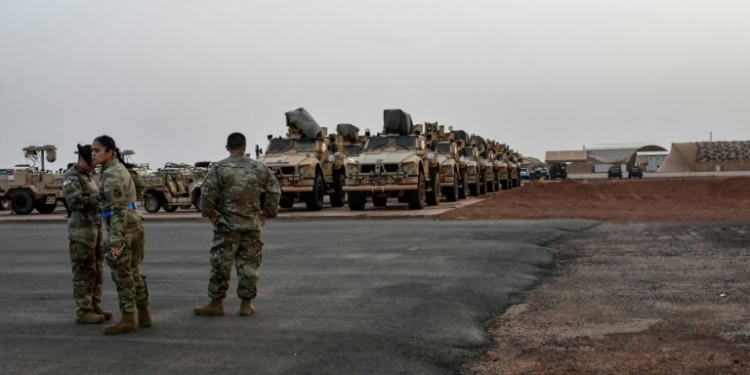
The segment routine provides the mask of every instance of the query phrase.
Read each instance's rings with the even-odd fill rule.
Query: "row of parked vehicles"
[[[338,124],[335,134],[328,135],[326,128],[320,127],[306,110],[300,108],[286,113],[288,131],[284,137],[269,135],[269,143],[264,152],[256,145],[256,157],[267,165],[277,175],[282,191],[280,207],[288,208],[299,202],[304,202],[308,210],[321,210],[326,194],[333,208],[347,205],[352,210],[362,210],[369,201],[376,207],[386,206],[391,199],[408,204],[411,209],[421,209],[429,205],[438,205],[442,199],[451,202],[468,197],[521,186],[518,165],[521,157],[506,145],[435,123],[413,124],[410,114],[398,109],[384,111],[383,131],[372,135],[368,128],[361,136],[359,128],[351,124]]]
[[[522,156],[504,144],[436,123],[413,124],[410,114],[398,109],[384,111],[383,131],[373,134],[367,129],[361,135],[359,128],[350,124],[338,124],[335,134],[328,134],[327,128],[321,127],[304,108],[286,112],[287,133],[283,136],[269,136],[265,150],[255,146],[256,157],[263,162],[276,174],[282,189],[281,208],[289,208],[302,201],[310,211],[322,210],[326,195],[332,207],[348,206],[351,210],[363,210],[368,202],[378,207],[386,206],[390,200],[406,203],[412,210],[439,204],[442,199],[449,202],[520,186],[521,178],[518,166]],[[63,170],[53,173],[44,170],[44,160],[55,162],[57,150],[53,145],[24,147],[25,156],[35,163],[0,171],[0,202],[7,202],[15,213],[25,215],[35,210],[41,213],[53,212],[62,197]],[[143,207],[147,212],[154,213],[163,210],[167,212],[199,206],[201,187],[212,162],[200,162],[193,165],[169,163],[153,172],[147,164],[136,165],[136,170],[146,184],[142,191]],[[126,159],[133,155],[133,151],[124,151]],[[41,156],[42,168],[34,167]]]

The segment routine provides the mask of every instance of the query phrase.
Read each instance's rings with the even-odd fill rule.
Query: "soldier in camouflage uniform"
[[[98,305],[101,303],[104,255],[102,225],[98,189],[90,174],[94,168],[91,157],[91,145],[78,145],[78,162],[70,166],[63,179],[63,194],[66,202],[71,211],[68,226],[69,247],[73,273],[74,297],[76,304],[76,322],[84,324],[95,324],[112,318],[112,313],[101,309]]]
[[[139,312],[138,323],[147,327],[151,325],[151,318],[148,308],[149,304],[148,291],[144,276],[140,273],[140,264],[144,256],[143,241],[143,218],[136,210],[136,188],[124,161],[112,138],[102,135],[94,141],[92,148],[93,163],[102,166],[102,175],[99,186],[102,214],[108,235],[105,245],[107,256],[107,262],[111,269],[112,278],[117,286],[119,305],[123,316],[118,323],[105,327],[104,334],[128,333],[136,331],[134,312],[137,306]]]
[[[231,267],[234,262],[239,279],[237,294],[241,299],[240,315],[245,316],[255,312],[251,301],[257,294],[258,271],[262,260],[261,228],[265,223],[266,218],[272,218],[276,216],[281,193],[278,181],[270,170],[262,163],[245,156],[246,142],[244,135],[234,132],[228,138],[226,147],[231,156],[214,164],[202,186],[201,195],[201,210],[204,217],[208,217],[215,227],[210,259],[212,270],[208,290],[211,301],[208,305],[196,307],[194,311],[196,315],[207,316],[224,315],[223,303],[231,275]],[[261,196],[265,192],[264,208],[261,210]]]

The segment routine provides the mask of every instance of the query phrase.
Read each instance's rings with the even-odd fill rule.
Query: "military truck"
[[[199,207],[201,186],[206,177],[210,163],[200,162],[193,165],[168,162],[162,168],[143,177],[145,186],[143,190],[143,205],[145,210],[150,213],[155,213],[162,209],[167,212],[173,212],[180,208],[188,209],[192,206]]]
[[[514,188],[520,187],[520,181],[519,166],[522,160],[521,155],[512,149],[510,155],[510,160],[508,164],[509,166],[509,173],[511,181],[511,187]]]
[[[349,158],[347,165],[346,184],[343,189],[347,193],[349,209],[354,210],[363,210],[368,198],[372,199],[373,205],[380,207],[386,206],[389,198],[397,198],[407,201],[410,209],[422,209],[426,205],[439,205],[440,167],[436,153],[437,141],[432,139],[432,134],[422,134],[421,126],[413,125],[410,114],[398,109],[384,111],[384,124],[383,133],[372,136],[367,140],[363,151],[357,158]]]
[[[485,194],[490,192],[494,192],[494,174],[492,161],[489,157],[486,140],[482,137],[477,135],[471,135],[471,145],[476,148],[477,152],[477,160],[476,158],[478,169],[478,194]]]
[[[491,157],[494,173],[494,183],[496,191],[508,189],[510,179],[510,175],[508,169],[508,165],[505,159],[504,146],[495,141],[488,141],[488,148],[492,151]]]
[[[345,172],[341,161],[337,162],[336,155],[337,149],[336,142],[326,137],[326,129],[321,127],[303,107],[285,113],[287,129],[286,137],[268,137],[269,143],[265,150],[265,155],[256,147],[258,159],[271,169],[276,175],[281,187],[282,194],[279,205],[283,208],[291,208],[295,202],[301,201],[306,204],[307,210],[312,211],[322,210],[325,195],[329,195],[330,202],[333,207],[341,207],[344,203],[343,187]]]
[[[21,215],[29,214],[34,210],[44,214],[54,212],[58,201],[64,200],[62,193],[63,174],[45,171],[45,161],[52,163],[56,161],[56,147],[52,144],[42,146],[30,146],[22,149],[27,160],[31,161],[31,164],[18,165],[12,169],[5,169],[5,173],[0,180],[0,201],[10,201],[10,206],[14,213]],[[37,168],[36,164],[41,159],[41,168]]]
[[[480,173],[478,159],[479,161],[478,149],[470,144],[470,136],[463,131],[453,131],[454,137],[458,145],[460,155],[459,164],[459,170],[463,180],[464,180],[468,191],[468,196],[479,196]]]
[[[449,127],[449,133],[445,133],[445,127],[436,123],[425,122],[425,129],[426,133],[431,134],[437,139],[437,162],[440,166],[440,190],[442,195],[445,196],[448,202],[454,202],[458,200],[461,187],[460,174],[460,159],[458,147],[453,139],[452,127]]]
[[[470,168],[473,172],[475,182],[476,179],[476,163],[469,158],[466,157],[466,151],[465,149],[468,144],[469,136],[465,131],[459,130],[451,130],[451,137],[455,143],[459,155],[458,164],[459,191],[458,194],[459,199],[465,199],[471,195],[469,187],[469,180]]]

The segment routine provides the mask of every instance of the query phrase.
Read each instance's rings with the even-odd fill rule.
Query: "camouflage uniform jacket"
[[[106,164],[102,164],[102,175],[99,185],[99,191],[102,207],[102,212],[111,211],[111,216],[107,219],[108,225],[109,243],[115,245],[123,242],[125,237],[127,220],[126,215],[132,215],[139,216],[135,210],[129,210],[128,206],[136,201],[136,191],[135,186],[128,170],[118,160],[114,159]]]
[[[77,163],[64,174],[63,181],[63,194],[67,204],[72,213],[68,223],[69,229],[72,233],[81,228],[97,228],[101,225],[99,193],[98,188],[91,175],[83,171],[79,165]]]
[[[214,218],[220,214],[218,226],[224,230],[258,230],[263,225],[258,220],[261,213],[261,194],[265,192],[265,199],[263,213],[268,217],[273,218],[277,213],[281,190],[277,180],[273,173],[261,162],[251,159],[240,153],[232,153],[230,157],[215,163],[212,167],[202,185],[201,192],[201,210],[204,217]]]

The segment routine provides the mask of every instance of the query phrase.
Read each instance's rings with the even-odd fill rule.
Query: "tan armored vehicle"
[[[282,194],[279,205],[283,208],[291,208],[296,201],[304,201],[308,211],[322,210],[324,197],[327,194],[333,207],[339,207],[344,205],[342,186],[345,176],[342,161],[336,162],[336,143],[325,137],[327,131],[318,125],[309,113],[303,108],[285,113],[288,131],[285,137],[272,138],[269,134],[269,142],[264,155],[256,148],[258,159],[271,169],[276,175],[282,190]]]
[[[468,192],[467,196],[478,196],[480,191],[479,186],[480,178],[478,161],[479,157],[477,148],[471,145],[470,144],[470,136],[464,131],[453,131],[454,139],[458,146],[460,155],[459,160],[459,170],[461,175],[461,179],[465,181],[466,189]],[[459,199],[461,196],[461,189],[459,192]]]
[[[373,203],[376,207],[386,206],[389,198],[397,198],[408,202],[410,209],[422,209],[426,205],[439,205],[439,192],[440,170],[435,150],[437,143],[430,134],[423,135],[420,126],[413,125],[409,114],[400,110],[384,110],[384,133],[369,137],[363,151],[357,158],[348,158],[345,191],[348,197],[348,203],[351,210],[363,210],[368,197],[372,199]]]
[[[487,145],[487,141],[482,137],[477,135],[472,135],[471,141],[473,146],[477,148],[478,154],[477,164],[479,176],[478,175],[479,194],[483,194],[490,193],[495,191],[495,187],[494,183],[495,179],[494,174],[494,165]]]
[[[510,175],[507,161],[505,159],[505,146],[495,141],[488,141],[488,147],[491,151],[494,173],[495,182],[494,182],[496,191],[502,189],[504,190],[510,188]]]
[[[519,169],[518,165],[520,164],[521,159],[519,154],[513,150],[510,150],[508,154],[509,161],[508,162],[509,169],[509,173],[511,181],[510,184],[512,188],[520,187],[520,180]]]
[[[40,213],[50,213],[54,211],[58,201],[63,200],[62,190],[63,174],[46,171],[44,161],[52,163],[56,161],[56,147],[52,144],[42,146],[30,146],[23,149],[24,155],[32,164],[17,165],[14,169],[6,169],[0,179],[0,201],[10,201],[10,206],[14,213],[21,215],[29,214],[35,209]],[[36,163],[41,159],[41,168],[37,168]]]
[[[449,127],[449,133],[445,133],[445,127],[436,123],[431,123],[425,122],[425,132],[433,135],[433,139],[437,138],[437,162],[440,166],[440,190],[442,195],[445,196],[448,202],[456,202],[459,198],[461,188],[467,189],[460,179],[460,159],[459,150],[453,138],[452,127]],[[467,196],[465,191],[462,198]]]
[[[200,197],[200,189],[210,166],[211,162],[200,162],[193,165],[174,163],[166,163],[164,167],[143,177],[144,186],[143,193],[143,206],[148,213],[155,213],[162,209],[168,212],[173,212],[180,208],[188,209],[192,206],[199,207]]]

